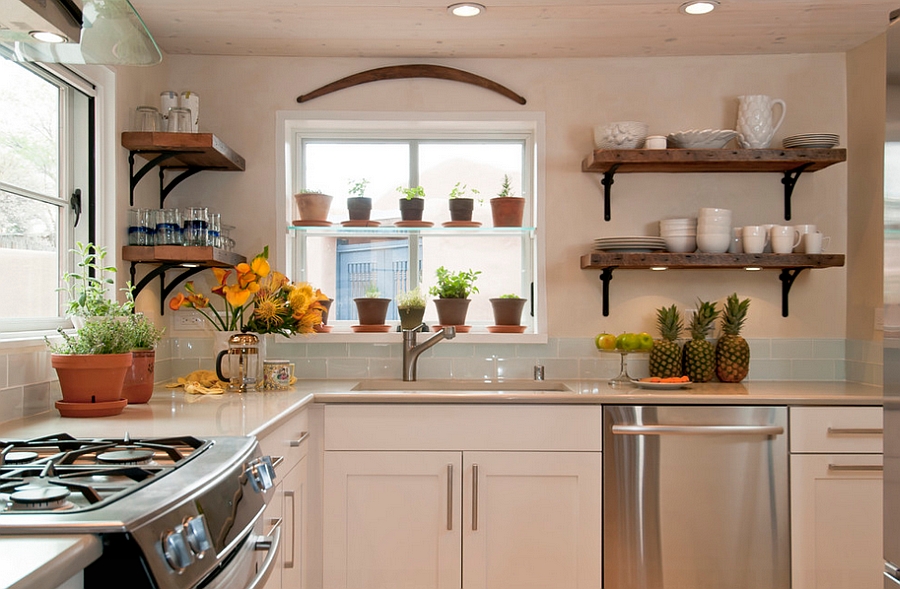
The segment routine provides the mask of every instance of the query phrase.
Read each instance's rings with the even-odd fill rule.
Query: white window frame
[[[379,136],[409,138],[411,134],[427,134],[429,139],[471,138],[471,132],[494,134],[499,138],[526,136],[526,158],[532,158],[525,167],[523,182],[535,204],[534,209],[535,244],[533,277],[536,303],[535,316],[536,333],[518,334],[460,334],[456,340],[473,343],[488,342],[547,343],[547,321],[545,275],[544,212],[545,126],[543,112],[439,112],[423,113],[336,111],[279,111],[277,115],[276,142],[281,156],[276,158],[276,221],[283,224],[285,238],[274,247],[275,260],[285,260],[284,268],[294,268],[293,238],[287,225],[293,195],[298,189],[300,136],[357,138],[362,132],[378,132]],[[348,332],[316,335],[329,341],[344,342],[360,341]],[[376,340],[393,341],[401,337],[396,332],[379,336],[368,334],[367,342]],[[295,281],[302,278],[291,276]]]

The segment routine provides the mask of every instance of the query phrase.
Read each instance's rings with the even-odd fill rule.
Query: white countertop
[[[9,538],[0,538],[0,552],[4,566],[0,567],[0,587],[8,589],[54,589],[81,571],[102,554],[102,546],[99,537],[91,535],[68,535],[50,536],[43,535]]]

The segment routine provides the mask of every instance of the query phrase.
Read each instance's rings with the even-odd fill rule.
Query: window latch
[[[80,217],[82,210],[81,189],[75,189],[74,193],[71,195],[69,203],[70,203],[70,208],[75,212],[75,218],[74,227],[77,227]]]

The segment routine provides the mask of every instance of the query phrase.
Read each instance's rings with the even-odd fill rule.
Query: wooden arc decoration
[[[526,104],[526,99],[502,85],[484,77],[458,69],[445,66],[421,64],[408,64],[410,65],[387,66],[356,73],[321,87],[309,93],[297,97],[297,103],[303,103],[327,94],[355,86],[371,82],[385,80],[417,78],[431,78],[448,80],[470,84],[490,90],[508,98],[522,105]]]

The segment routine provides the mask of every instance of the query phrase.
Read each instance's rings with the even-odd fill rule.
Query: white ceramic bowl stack
[[[674,219],[664,219],[659,221],[660,231],[660,235],[665,242],[667,251],[674,253],[687,253],[694,252],[697,247],[697,218],[676,218]]]
[[[697,223],[697,246],[700,252],[707,253],[727,253],[733,237],[732,220],[732,212],[726,209],[712,208],[702,208],[699,213]]]

